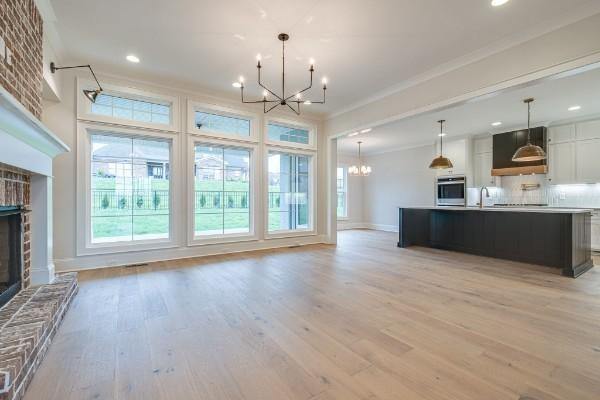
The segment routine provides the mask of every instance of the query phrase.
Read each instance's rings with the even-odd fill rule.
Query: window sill
[[[315,230],[289,230],[287,231],[276,231],[272,233],[267,233],[265,236],[265,240],[275,239],[288,238],[298,237],[315,236],[318,234]]]
[[[258,237],[254,234],[249,234],[245,235],[232,235],[210,236],[203,237],[201,236],[193,236],[193,238],[188,241],[188,247],[199,246],[203,246],[219,244],[225,244],[241,242],[245,242],[258,241]]]
[[[178,247],[174,240],[170,239],[166,239],[164,240],[141,241],[131,242],[121,242],[98,244],[88,244],[85,248],[77,250],[77,256],[83,256],[98,255],[114,253],[122,253],[155,250],[159,250]]]

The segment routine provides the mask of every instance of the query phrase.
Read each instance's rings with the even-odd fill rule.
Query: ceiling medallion
[[[241,95],[242,103],[251,104],[263,104],[264,113],[267,113],[278,106],[287,106],[298,115],[300,115],[300,104],[308,105],[313,104],[325,104],[325,93],[327,89],[327,82],[325,78],[322,79],[323,99],[320,101],[302,100],[302,94],[312,88],[313,83],[314,61],[310,64],[310,85],[304,89],[287,96],[285,90],[285,42],[289,39],[289,35],[285,33],[280,33],[277,38],[282,42],[282,70],[281,93],[279,94],[265,86],[261,81],[261,60],[260,56],[257,57],[258,83],[264,90],[262,99],[254,101],[245,100],[244,95],[244,80],[241,76],[239,81],[234,83],[234,87],[239,87],[241,91]]]

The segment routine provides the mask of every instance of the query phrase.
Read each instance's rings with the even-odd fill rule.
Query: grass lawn
[[[112,237],[119,237],[154,234],[160,234],[169,235],[169,212],[168,195],[165,193],[157,207],[154,207],[152,191],[169,191],[169,180],[157,179],[150,179],[150,188],[144,200],[139,202],[135,195],[121,193],[107,203],[103,205],[104,193],[93,197],[92,220],[92,228],[93,238],[101,240]],[[199,234],[216,234],[224,231],[247,232],[250,226],[248,208],[229,208],[227,202],[226,195],[221,194],[222,200],[217,208],[209,201],[204,201],[204,207],[197,205],[194,221],[195,232]],[[196,189],[208,192],[232,191],[241,192],[249,192],[249,182],[227,181],[224,186],[221,182],[203,181],[197,182]],[[106,191],[110,194],[117,187],[115,178],[93,177],[93,189],[99,191]],[[270,211],[268,220],[269,230],[273,231],[280,228],[280,213],[276,211]],[[270,191],[277,192],[279,187],[270,187]],[[133,184],[134,191],[138,185]]]

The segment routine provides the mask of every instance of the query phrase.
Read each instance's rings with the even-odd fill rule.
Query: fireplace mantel
[[[30,218],[31,240],[31,284],[35,285],[48,283],[54,281],[54,269],[52,249],[53,238],[52,204],[52,160],[58,155],[69,151],[69,147],[47,128],[8,92],[0,86],[0,163],[26,171],[30,177],[28,184],[30,188],[30,200],[29,204],[31,211],[27,218]],[[22,204],[2,204],[8,206]]]
[[[0,147],[0,162],[47,176],[52,176],[52,159],[58,155],[70,151],[69,147],[45,126],[10,94],[4,88],[0,87],[0,136],[2,145]]]

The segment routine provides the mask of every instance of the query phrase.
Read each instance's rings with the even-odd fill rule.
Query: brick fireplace
[[[0,163],[0,308],[22,289],[29,287],[31,283],[30,271],[31,265],[31,230],[29,205],[30,207],[30,174],[26,171]]]

